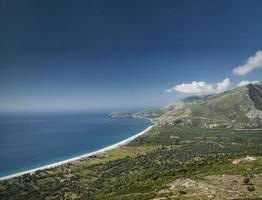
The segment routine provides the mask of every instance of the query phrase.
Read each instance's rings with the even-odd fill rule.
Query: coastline
[[[1,181],[17,177],[27,174],[32,174],[39,170],[43,170],[52,168],[66,164],[85,158],[86,158],[103,153],[107,151],[113,150],[118,148],[127,144],[138,137],[143,135],[152,129],[155,125],[156,124],[153,124],[151,125],[142,131],[126,139],[114,144],[98,150],[93,152],[88,153],[78,156],[68,159],[50,164],[40,167],[13,174],[2,177],[0,177],[0,181]]]

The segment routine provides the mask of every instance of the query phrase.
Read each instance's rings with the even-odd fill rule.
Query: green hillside
[[[227,127],[237,127],[241,128],[256,127],[260,127],[262,123],[262,83],[256,84],[250,84],[246,86],[239,87],[229,91],[219,94],[215,95],[211,95],[191,105],[185,106],[180,109],[166,113],[158,119],[163,123],[176,123],[178,122],[190,124],[206,126],[207,127],[216,127],[220,126]]]

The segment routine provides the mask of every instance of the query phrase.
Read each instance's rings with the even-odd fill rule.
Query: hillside
[[[176,111],[180,109],[193,104],[200,101],[205,98],[207,98],[204,96],[190,96],[192,97],[188,97],[181,99],[179,99],[161,108],[149,109],[144,110],[133,114],[133,117],[153,118],[157,118],[168,112],[172,111]]]
[[[137,112],[116,111],[110,113],[109,116],[109,117],[116,118],[125,118],[130,117],[147,118],[154,119],[158,118],[168,112],[175,111],[184,108],[200,101],[209,96],[191,96],[181,99],[179,99],[171,103],[166,106],[159,108],[155,108],[147,109]]]
[[[261,127],[262,123],[262,83],[255,84],[251,84],[233,89],[220,94],[212,95],[206,97],[201,99],[201,100],[190,105],[184,106],[182,108],[168,112],[159,117],[158,120],[161,123],[189,124],[194,125],[198,125],[206,127],[231,127],[242,128]]]

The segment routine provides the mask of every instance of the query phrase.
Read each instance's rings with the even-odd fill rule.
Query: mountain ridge
[[[108,116],[113,117],[133,117],[154,119],[158,123],[163,125],[167,124],[186,125],[192,125],[210,128],[217,127],[230,128],[228,127],[243,128],[255,128],[262,127],[262,81],[257,83],[249,84],[244,86],[240,86],[218,94],[214,94],[198,96],[191,96],[179,99],[161,108],[149,109],[134,113],[130,112],[113,112]]]
[[[184,124],[182,125],[188,124],[195,125],[199,124],[200,126],[209,127],[209,128],[218,126],[229,127],[247,128],[248,127],[261,127],[262,121],[262,83],[261,82],[254,84],[249,84],[244,86],[238,87],[228,91],[218,94],[206,96],[199,101],[194,103],[190,105],[185,106],[180,109],[165,113],[158,118],[157,121],[162,124],[169,123]]]

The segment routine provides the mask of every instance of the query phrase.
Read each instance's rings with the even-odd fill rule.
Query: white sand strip
[[[10,175],[6,176],[0,178],[0,181],[13,178],[16,177],[26,174],[32,174],[39,170],[49,169],[54,167],[69,163],[74,161],[79,160],[83,158],[86,158],[91,156],[100,154],[110,150],[112,150],[122,146],[125,145],[131,141],[144,134],[153,128],[156,125],[154,125],[149,126],[149,127],[133,136],[130,137],[117,143],[99,150],[89,153],[79,156],[69,159],[51,164],[37,168]]]

